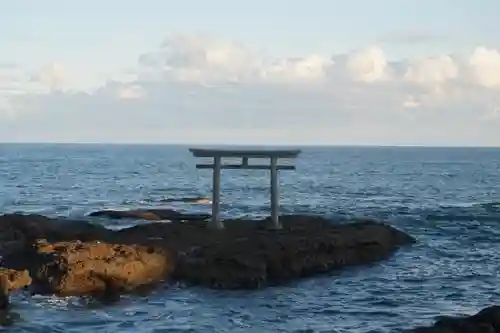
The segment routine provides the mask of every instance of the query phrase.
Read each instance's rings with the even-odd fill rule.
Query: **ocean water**
[[[399,251],[387,261],[299,281],[289,285],[254,291],[221,291],[165,285],[148,295],[127,296],[118,304],[107,306],[83,299],[31,296],[20,292],[12,297],[13,310],[19,317],[9,331],[16,332],[334,332],[342,333],[395,332],[418,325],[431,324],[435,315],[473,313],[483,307],[500,302],[500,149],[472,148],[388,148],[337,147],[333,148],[305,148],[296,162],[297,170],[280,173],[282,213],[307,213],[324,214],[337,221],[357,217],[370,217],[384,220],[417,238],[418,244]],[[196,196],[211,196],[211,171],[194,169],[195,160],[185,147],[126,145],[50,145],[0,144],[0,213],[35,212],[50,216],[84,217],[92,211],[105,208],[126,208],[170,206],[184,211],[210,212],[210,207],[202,204],[164,203],[163,199]],[[225,217],[268,215],[269,176],[263,171],[224,171],[222,178],[222,209]],[[115,221],[109,227],[124,227],[127,222]]]

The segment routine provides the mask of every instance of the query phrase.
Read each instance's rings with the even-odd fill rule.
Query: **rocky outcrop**
[[[81,295],[106,292],[112,289],[119,291],[128,291],[137,287],[161,281],[169,276],[173,268],[172,255],[161,249],[132,245],[124,245],[111,242],[116,237],[114,232],[100,225],[84,221],[77,221],[62,219],[52,219],[39,215],[8,214],[0,217],[0,255],[2,255],[2,267],[13,269],[8,272],[26,272],[33,280],[31,287],[33,291],[41,293],[52,293],[64,295]]]
[[[38,239],[47,239],[48,241],[79,240],[86,241],[106,238],[110,231],[104,227],[100,225],[93,224],[87,221],[76,221],[61,219],[51,219],[40,215],[32,214],[27,215],[21,214],[7,214],[0,217],[0,255],[4,256],[13,253],[18,253],[28,247]]]
[[[184,214],[171,209],[139,209],[135,210],[105,210],[93,212],[88,215],[94,217],[104,217],[114,219],[138,219],[154,221],[164,220],[175,221],[203,221],[208,219],[211,215],[203,214]]]
[[[32,281],[28,270],[17,270],[5,268],[0,268],[0,279],[2,288],[1,288],[0,292],[9,292],[24,288],[30,285]]]
[[[13,243],[6,252],[3,263],[4,267],[21,270],[28,269],[33,280],[32,287],[36,292],[66,295],[104,293],[110,290],[127,291],[168,278],[209,287],[226,289],[257,288],[269,285],[285,283],[293,279],[319,274],[349,266],[371,263],[388,257],[402,245],[414,243],[414,239],[403,232],[384,224],[372,221],[359,221],[347,224],[335,224],[321,217],[293,215],[280,217],[284,228],[280,230],[273,229],[269,220],[235,220],[225,221],[225,230],[214,230],[207,228],[206,222],[197,219],[187,222],[149,223],[114,231],[86,222],[54,220],[35,215],[7,215],[0,218],[0,236]]]
[[[335,225],[322,217],[302,216],[285,216],[281,218],[283,225],[283,230],[273,230],[268,228],[270,220],[250,221],[238,220],[225,222],[226,227],[223,231],[207,229],[205,223],[181,223],[140,225],[117,232],[120,239],[127,242],[140,242],[157,243],[177,254],[176,279],[215,288],[233,289],[242,288],[258,288],[266,285],[284,283],[292,279],[323,273],[348,266],[371,263],[386,258],[402,245],[413,243],[414,239],[406,234],[389,226],[371,221],[363,221],[349,224]]]
[[[429,327],[422,327],[411,330],[411,333],[500,333],[500,306],[491,306],[480,311],[476,314],[471,316],[455,317],[439,317],[433,326]]]
[[[101,294],[113,292],[130,291],[144,285],[156,283],[169,277],[174,267],[172,256],[166,251],[151,247],[102,243],[97,241],[93,242],[82,242],[78,241],[51,243],[42,240],[34,244],[33,251],[29,257],[29,267],[33,281],[34,292],[45,294],[76,295]]]
[[[31,284],[31,279],[29,274],[27,270],[19,271],[11,269],[4,268],[0,268],[0,325],[2,326],[10,324],[10,318],[8,314],[8,310],[10,306],[9,293],[16,290],[23,288]]]

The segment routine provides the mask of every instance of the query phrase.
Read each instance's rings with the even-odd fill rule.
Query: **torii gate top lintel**
[[[197,169],[213,169],[213,180],[212,213],[212,226],[219,229],[223,227],[219,217],[220,197],[220,175],[221,169],[250,169],[271,170],[271,218],[275,228],[280,228],[279,217],[278,170],[294,170],[296,166],[290,165],[278,165],[278,158],[295,158],[300,154],[300,150],[254,150],[206,149],[199,149],[191,148],[190,151],[195,157],[209,157],[213,158],[213,164],[196,164]],[[270,165],[258,165],[248,164],[248,158],[270,158]],[[242,164],[221,164],[222,157],[233,158],[242,158]]]
[[[237,157],[260,158],[269,158],[273,157],[280,158],[296,158],[300,154],[301,150],[242,150],[220,149],[201,149],[191,148],[190,151],[195,157]]]

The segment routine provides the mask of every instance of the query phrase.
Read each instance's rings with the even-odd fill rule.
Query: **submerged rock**
[[[180,202],[198,204],[211,204],[212,200],[209,198],[199,196],[201,197],[191,197],[171,198],[167,198],[160,200],[163,202]]]
[[[93,212],[89,214],[89,216],[96,217],[104,217],[114,219],[140,219],[154,221],[164,220],[177,221],[187,221],[198,220],[202,221],[210,218],[210,215],[204,214],[184,214],[171,209],[139,209],[135,210],[105,210]]]
[[[448,316],[446,317],[439,317],[433,326],[427,327],[421,327],[411,330],[412,333],[500,333],[500,306],[491,306],[480,311],[476,314],[471,316],[453,317]]]
[[[78,295],[118,293],[124,291],[130,291],[140,286],[159,282],[169,277],[174,268],[172,256],[167,252],[158,248],[129,245],[110,244],[97,242],[83,242],[77,241],[50,243],[40,241],[34,245],[34,250],[29,259],[29,266],[33,280],[35,291],[42,294],[53,293],[59,295]]]

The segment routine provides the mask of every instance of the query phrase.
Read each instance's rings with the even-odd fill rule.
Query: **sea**
[[[381,220],[414,236],[418,243],[398,250],[390,259],[372,265],[355,267],[274,287],[251,291],[224,291],[164,284],[148,294],[125,296],[117,304],[107,305],[83,298],[28,295],[27,291],[12,294],[12,311],[17,317],[12,326],[4,329],[10,332],[135,332],[311,332],[362,333],[401,332],[412,327],[431,324],[437,315],[472,314],[487,306],[500,303],[500,148],[360,147],[303,147],[295,163],[297,170],[280,172],[281,214],[322,214],[339,223],[358,218],[371,218]],[[196,161],[185,146],[152,145],[44,144],[0,144],[0,213],[22,212],[84,220],[94,210],[154,207],[171,207],[181,211],[210,213],[210,204],[167,201],[173,199],[187,197],[211,197],[211,170],[196,170]],[[269,215],[269,176],[267,171],[239,170],[223,170],[221,186],[222,212],[224,217],[256,217]],[[144,221],[109,221],[102,219],[97,222],[112,228],[123,228]]]

